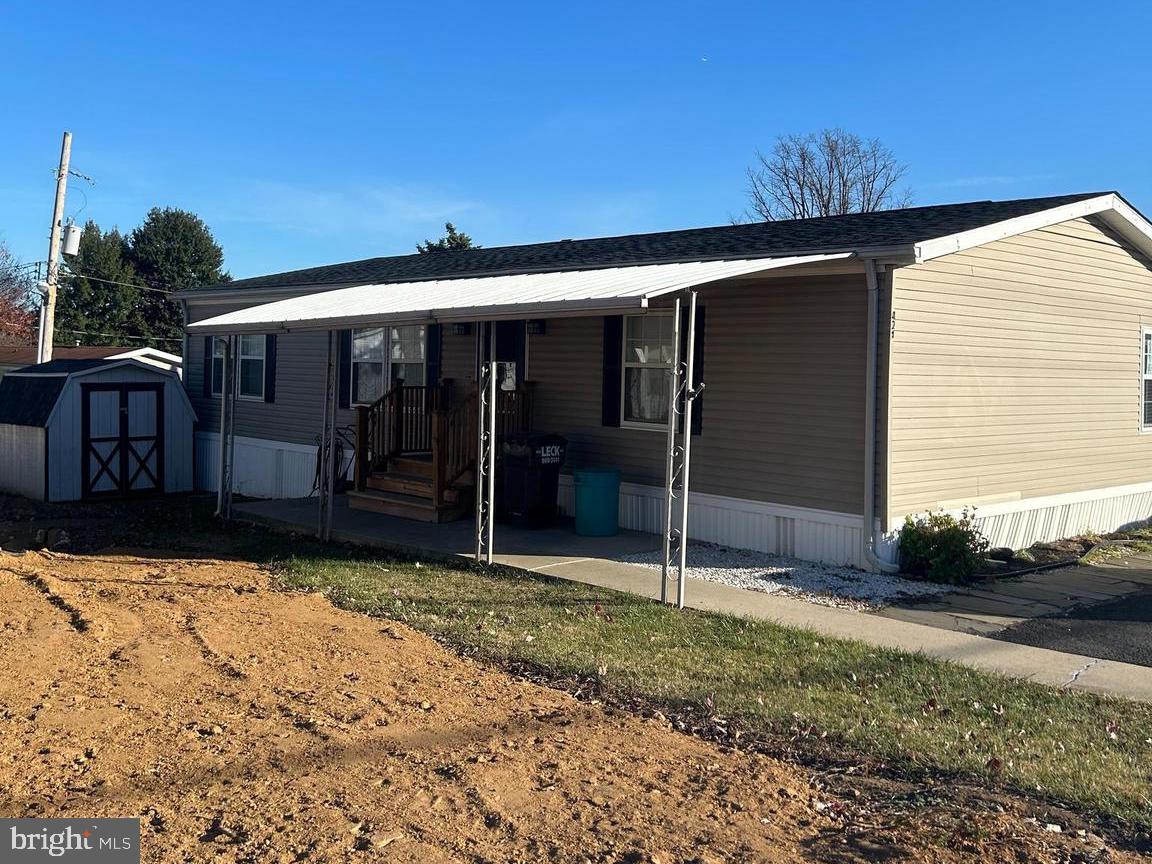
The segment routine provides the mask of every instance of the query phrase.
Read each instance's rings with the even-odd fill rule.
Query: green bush
[[[901,569],[912,577],[938,583],[961,584],[971,581],[981,565],[989,543],[974,524],[975,512],[965,509],[958,518],[942,511],[915,518],[907,516],[899,535]]]

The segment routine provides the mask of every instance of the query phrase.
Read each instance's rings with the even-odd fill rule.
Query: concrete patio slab
[[[834,637],[858,640],[879,647],[915,652],[984,670],[1048,685],[1152,702],[1152,668],[995,640],[943,626],[928,626],[917,621],[823,606],[776,594],[752,591],[690,578],[685,588],[689,607],[761,619]],[[625,531],[613,538],[582,538],[563,527],[536,531],[498,525],[495,544],[498,563],[600,587],[658,599],[659,571],[609,559],[659,548],[660,537]],[[334,513],[334,539],[358,544],[442,558],[471,555],[474,547],[473,527],[470,521],[433,525],[352,510],[339,498]],[[239,518],[309,532],[316,528],[315,500],[239,501],[235,507]],[[948,618],[948,613],[920,609],[921,614]],[[981,614],[995,620],[994,612]],[[983,622],[994,627],[998,621]]]

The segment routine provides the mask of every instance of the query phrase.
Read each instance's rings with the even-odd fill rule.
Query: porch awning
[[[454,322],[602,314],[646,308],[651,299],[701,285],[780,268],[846,258],[853,253],[836,253],[772,258],[676,263],[557,272],[373,284],[323,291],[230,312],[189,325],[188,330],[194,333],[261,333],[319,331],[382,324]]]

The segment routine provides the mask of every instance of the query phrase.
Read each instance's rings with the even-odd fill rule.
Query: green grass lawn
[[[285,587],[326,592],[333,602],[350,610],[397,619],[471,653],[499,662],[529,663],[555,674],[595,677],[609,693],[636,697],[673,709],[691,705],[778,743],[776,749],[840,761],[884,762],[907,774],[932,773],[971,778],[995,788],[1019,791],[1111,819],[1152,827],[1152,710],[1150,706],[1018,682],[915,655],[725,615],[675,610],[637,597],[515,571],[414,564],[319,547],[278,561],[277,572]]]

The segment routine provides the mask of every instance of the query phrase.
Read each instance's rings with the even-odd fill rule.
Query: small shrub
[[[899,545],[902,569],[913,577],[937,583],[962,584],[970,581],[981,566],[989,542],[974,525],[975,512],[965,509],[958,518],[941,511],[917,518],[907,516],[899,535]]]

